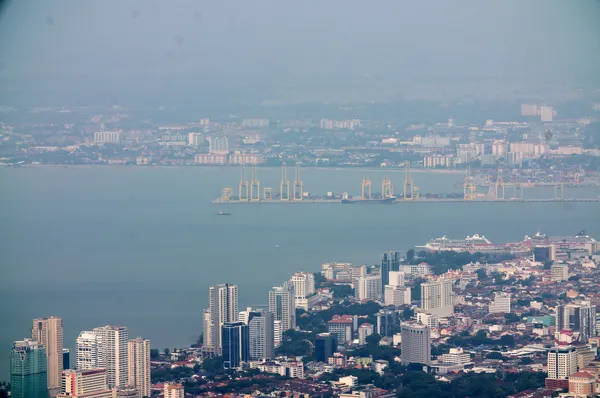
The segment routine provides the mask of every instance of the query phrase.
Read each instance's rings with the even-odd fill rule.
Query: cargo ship
[[[396,197],[376,198],[351,198],[346,194],[342,195],[341,204],[392,204],[396,202]]]

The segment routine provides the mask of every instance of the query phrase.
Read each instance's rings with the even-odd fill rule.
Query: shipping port
[[[412,203],[469,202],[489,203],[494,202],[600,202],[600,198],[567,198],[564,193],[566,184],[562,181],[551,185],[554,189],[554,195],[546,198],[525,198],[525,188],[532,189],[531,184],[503,181],[501,168],[495,182],[483,185],[488,187],[488,193],[478,193],[476,181],[468,168],[463,178],[457,185],[462,186],[463,193],[421,193],[419,188],[412,179],[410,165],[406,163],[404,180],[402,192],[395,194],[392,182],[387,176],[382,179],[380,192],[373,192],[373,182],[367,177],[363,178],[359,196],[352,196],[345,192],[340,193],[328,192],[324,195],[314,195],[305,190],[304,183],[301,178],[300,164],[296,163],[293,181],[288,180],[286,163],[284,162],[281,169],[281,180],[277,191],[270,187],[261,188],[256,165],[252,165],[250,178],[248,178],[246,165],[241,165],[241,174],[236,196],[232,187],[223,188],[220,196],[212,201],[216,204],[263,204],[282,203],[289,204],[312,203],[341,204],[389,204]]]

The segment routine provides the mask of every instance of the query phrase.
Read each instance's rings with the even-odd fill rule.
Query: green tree
[[[163,352],[165,357],[169,357],[170,355],[170,350],[167,348],[165,348]]]
[[[406,259],[409,264],[412,264],[414,260],[415,256],[415,250],[411,248],[406,253]]]
[[[382,338],[382,336],[376,333],[374,333],[370,335],[365,338],[367,345],[375,345],[375,346],[379,345],[380,342]]]
[[[155,360],[159,358],[159,350],[157,349],[151,349],[150,354],[152,360]]]
[[[476,272],[478,280],[481,281],[485,281],[489,279],[485,270],[483,269],[478,269]]]

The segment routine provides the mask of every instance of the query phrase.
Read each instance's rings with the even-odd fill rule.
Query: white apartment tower
[[[560,346],[551,348],[548,354],[548,359],[547,363],[548,371],[548,379],[568,379],[569,376],[577,371],[577,357],[576,348],[572,346]]]
[[[368,275],[366,276],[362,276],[355,279],[354,280],[355,297],[360,300],[380,300],[382,291],[381,284],[381,279],[379,275]]]
[[[412,363],[416,363],[425,365],[429,365],[431,356],[431,346],[430,329],[425,325],[414,323],[401,323],[401,364],[406,365]]]
[[[223,324],[229,322],[237,322],[239,313],[238,306],[238,285],[221,284],[209,287],[210,337],[211,346],[204,344],[215,353],[220,354],[222,349],[221,332]]]
[[[104,368],[104,358],[102,348],[101,336],[91,331],[82,331],[76,340],[76,370],[87,370],[100,368]]]
[[[122,388],[126,387],[128,383],[128,331],[126,327],[122,326],[112,326],[108,325],[103,327],[94,328],[93,332],[100,338],[101,344],[101,348],[104,358],[104,363],[107,373],[107,381],[109,388],[113,388],[117,387]]]
[[[150,358],[151,344],[150,340],[137,337],[137,338],[128,342],[128,385],[135,388],[137,390],[138,398],[149,397],[151,396],[151,375]]]
[[[277,320],[281,321],[282,332],[292,329],[296,327],[295,306],[295,297],[293,285],[288,284],[288,282],[284,282],[282,286],[278,287],[273,287],[271,291],[269,291],[269,312],[273,313],[276,321]]]
[[[47,377],[48,387],[51,396],[56,396],[60,390],[62,381],[63,361],[63,327],[62,318],[53,316],[48,318],[38,318],[33,320],[32,333],[32,338],[42,344],[46,352],[47,358]]]
[[[489,307],[489,313],[510,313],[511,309],[511,297],[509,293],[495,292],[494,300]]]
[[[434,315],[441,317],[446,317],[452,315],[454,311],[453,302],[452,280],[440,278],[439,280],[421,284],[421,291],[422,309]]]
[[[315,282],[313,273],[300,272],[296,272],[292,277],[290,281],[294,289],[295,299],[295,307],[297,308],[301,307],[301,303],[303,302],[305,298],[315,293]]]
[[[389,282],[388,284],[392,286],[398,286],[403,287],[405,284],[405,273],[401,271],[389,271]]]
[[[254,360],[265,359],[274,359],[274,317],[272,312],[250,312],[248,321],[249,333],[249,337],[250,359]]]
[[[62,374],[62,387],[61,394],[58,395],[59,398],[67,397],[74,398],[85,398],[89,397],[100,398],[113,398],[113,391],[107,387],[107,374],[105,369],[93,369],[91,370],[65,370]]]
[[[185,396],[184,389],[183,385],[179,384],[169,383],[165,383],[163,392],[164,394],[164,398],[184,398]]]

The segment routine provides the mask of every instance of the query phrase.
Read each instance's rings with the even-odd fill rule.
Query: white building
[[[401,362],[405,365],[412,363],[417,363],[427,365],[429,365],[431,356],[431,345],[430,330],[427,326],[416,323],[401,323]]]
[[[372,324],[366,323],[362,323],[358,329],[359,343],[359,344],[363,345],[366,344],[366,338],[374,333],[374,327]]]
[[[409,287],[386,285],[384,289],[384,299],[385,305],[390,305],[399,306],[411,303],[411,288]]]
[[[450,348],[449,353],[441,355],[442,363],[463,364],[470,363],[471,361],[470,354],[464,352],[463,348]]]
[[[43,345],[46,353],[47,361],[47,375],[48,389],[53,396],[60,391],[62,379],[63,363],[63,329],[62,318],[54,316],[47,318],[38,318],[33,320],[32,331],[32,338]]]
[[[64,397],[81,398],[93,397],[94,398],[112,398],[113,394],[112,390],[108,388],[107,381],[107,374],[105,369],[95,369],[91,370],[66,370],[62,372],[62,382],[61,393],[57,396],[60,398]]]
[[[128,385],[135,388],[137,390],[138,398],[149,397],[151,396],[151,376],[150,355],[151,347],[150,340],[137,337],[137,338],[128,342]]]
[[[95,369],[104,367],[104,359],[102,353],[100,336],[92,331],[82,331],[76,340],[76,368],[79,370],[84,370]]]
[[[274,358],[274,318],[273,313],[267,312],[251,312],[249,316],[248,326],[249,328],[249,337],[250,359],[256,360],[261,359],[269,359]]]
[[[269,127],[270,123],[269,119],[263,118],[247,118],[242,120],[242,127],[255,127],[260,128],[265,127]]]
[[[274,320],[274,346],[277,347],[282,343],[283,330],[282,321],[280,320]]]
[[[552,122],[554,113],[553,107],[545,105],[544,105],[540,107],[540,118],[542,122]]]
[[[428,326],[430,328],[435,328],[439,327],[439,317],[436,316],[425,312],[417,312],[416,315],[417,322],[424,325]]]
[[[389,271],[389,285],[394,286],[398,286],[403,287],[405,284],[406,275],[404,272],[400,271]]]
[[[489,313],[510,313],[511,309],[511,297],[509,293],[499,292],[495,292],[494,295],[495,295],[494,300],[490,305],[488,309]]]
[[[554,281],[564,281],[568,280],[569,277],[569,273],[568,264],[554,263],[551,267],[551,280]]]
[[[226,155],[229,151],[229,139],[225,136],[213,136],[208,138],[209,144],[209,154]]]
[[[283,376],[287,376],[291,378],[298,378],[303,379],[305,375],[304,372],[304,364],[298,357],[298,360],[290,360],[285,357],[279,357],[274,360],[260,361],[253,361],[249,362],[250,368],[257,368],[262,372],[278,374]]]
[[[165,382],[163,391],[164,397],[165,398],[185,398],[184,386],[182,384],[172,383],[166,383]]]
[[[233,322],[237,322],[239,313],[238,306],[238,285],[220,284],[218,285],[209,287],[209,324],[211,329],[210,334],[210,346],[205,343],[205,347],[209,350],[220,355],[222,347],[221,336],[221,331],[224,323]]]
[[[295,299],[295,307],[299,308],[303,307],[306,302],[306,297],[311,295],[315,293],[315,282],[313,273],[300,272],[296,272],[292,277],[290,282],[294,289]],[[303,309],[308,310],[308,307]]]
[[[269,294],[269,312],[274,313],[275,319],[281,321],[282,332],[292,329],[296,327],[295,308],[295,298],[294,287],[286,282],[281,287],[273,287]]]
[[[379,300],[381,297],[381,278],[377,275],[369,275],[367,276],[359,277],[354,280],[355,297],[360,300]]]
[[[120,387],[126,387],[128,382],[128,331],[126,327],[122,326],[112,326],[108,325],[103,327],[94,328],[93,332],[98,336],[101,343],[101,351],[104,358],[104,363],[107,373],[107,383],[109,388]]]
[[[202,133],[193,132],[188,134],[188,145],[197,147],[202,145],[204,141],[204,137]]]
[[[118,131],[102,131],[100,132],[94,132],[94,142],[97,143],[119,143],[120,141],[120,134],[122,134]]]
[[[450,316],[454,312],[453,301],[452,280],[441,278],[437,281],[431,282],[421,284],[421,294],[422,304],[421,308],[427,312],[442,317]]]
[[[341,377],[339,378],[338,383],[345,385],[351,388],[353,387],[357,387],[358,385],[358,379],[356,376],[348,375],[350,376]]]
[[[423,277],[431,274],[431,267],[425,263],[421,263],[417,265],[400,265],[400,271],[406,274],[406,275],[410,275],[414,277]]]
[[[203,313],[203,347],[209,351],[214,352],[214,342],[212,338],[212,333],[213,329],[212,318],[210,311],[210,309],[205,309]]]
[[[548,370],[548,379],[568,379],[569,376],[577,371],[577,357],[576,348],[572,346],[560,346],[551,348],[548,354],[547,366]]]

